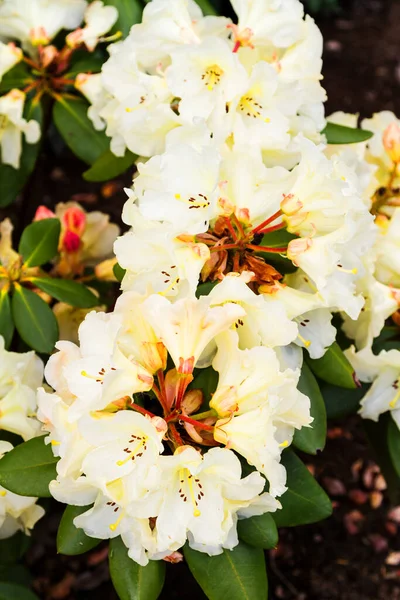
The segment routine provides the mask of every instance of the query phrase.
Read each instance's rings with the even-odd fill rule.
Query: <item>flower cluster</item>
[[[3,0],[0,4],[0,79],[18,63],[23,62],[32,69],[32,77],[22,77],[28,83],[23,90],[11,89],[0,98],[0,136],[1,162],[19,170],[21,160],[23,135],[26,143],[31,144],[38,142],[41,134],[39,122],[32,113],[32,106],[36,106],[44,92],[53,95],[74,82],[64,76],[69,66],[72,55],[76,49],[83,48],[90,52],[94,51],[98,42],[113,39],[104,37],[118,19],[118,10],[112,6],[104,6],[102,1],[96,0],[90,4],[85,0]],[[66,46],[60,50],[50,43],[62,29],[73,30],[66,37]],[[27,94],[35,89],[35,97],[27,102]],[[86,25],[79,27],[83,20]],[[23,118],[28,115],[35,118]],[[16,46],[18,42],[22,48]]]
[[[321,75],[321,34],[297,0],[234,0],[238,23],[219,17],[204,17],[193,0],[153,0],[145,7],[142,24],[134,25],[127,39],[110,46],[110,57],[98,75],[80,74],[76,84],[91,102],[88,114],[97,128],[105,128],[115,155],[122,155],[127,149],[148,159],[140,163],[123,212],[123,221],[132,228],[113,245],[119,265],[125,270],[121,294],[112,313],[91,312],[79,328],[79,345],[60,341],[45,370],[46,380],[55,392],[38,391],[39,416],[58,461],[57,478],[49,486],[54,497],[71,505],[93,506],[73,521],[90,536],[105,539],[121,535],[131,558],[144,566],[149,559],[167,558],[188,542],[192,548],[213,555],[238,544],[236,520],[277,510],[286,486],[286,473],[280,455],[292,442],[295,431],[312,425],[309,398],[298,390],[304,347],[312,358],[320,358],[336,337],[331,311],[339,311],[349,319],[358,320],[365,302],[362,284],[369,272],[365,257],[371,252],[377,229],[365,199],[363,180],[353,164],[324,147]]]
[[[43,363],[33,352],[21,353],[8,352],[4,349],[4,339],[0,335],[0,429],[21,436],[25,441],[40,434],[40,423],[36,417],[37,404],[36,399],[36,388],[42,384],[43,376]],[[9,491],[0,486],[0,539],[11,537],[16,531],[21,530],[27,533],[44,514],[44,509],[36,504],[37,498],[20,496]],[[4,441],[0,441],[0,459],[13,448],[11,443]]]
[[[324,126],[323,103],[326,94],[320,84],[321,72],[322,36],[311,17],[304,18],[302,5],[296,0],[252,2],[237,0],[232,2],[237,18],[237,24],[224,17],[204,16],[194,0],[153,0],[144,9],[142,23],[133,26],[127,39],[110,47],[110,57],[98,75],[82,75],[75,84],[92,104],[89,115],[97,129],[106,128],[107,135],[111,137],[111,150],[118,156],[123,155],[126,148],[139,155],[148,157],[164,152],[166,133],[201,118],[206,122],[215,140],[221,143],[230,137],[238,146],[250,140],[272,164],[286,156],[289,162],[293,151],[291,141],[298,132],[317,142],[321,139],[320,132]]]
[[[375,135],[366,143],[358,143],[355,150],[347,148],[339,149],[340,156],[359,176],[363,192],[364,203],[374,218],[377,233],[373,247],[363,256],[364,276],[357,281],[357,290],[366,299],[358,319],[344,315],[343,330],[347,336],[356,342],[347,352],[347,356],[353,365],[360,381],[373,383],[362,400],[360,412],[363,417],[377,421],[382,413],[389,411],[400,428],[400,392],[398,388],[400,376],[400,353],[398,349],[382,350],[375,355],[374,341],[381,333],[387,319],[391,316],[395,325],[399,326],[400,285],[400,122],[394,114],[388,111],[382,111],[363,121],[362,125],[372,131]],[[335,113],[329,119],[335,123],[354,126],[357,122],[357,115],[349,115],[342,113]]]

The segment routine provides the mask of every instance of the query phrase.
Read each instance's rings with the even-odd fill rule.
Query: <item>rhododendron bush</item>
[[[396,484],[400,477],[400,346],[398,341],[400,286],[400,120],[386,111],[358,123],[358,116],[338,112],[325,119],[321,33],[298,0],[232,0],[233,18],[218,16],[211,3],[191,0],[151,0],[143,10],[138,0],[0,0],[0,206],[9,206],[29,183],[44,137],[55,137],[88,165],[83,175],[87,181],[106,181],[127,172],[134,177],[122,212],[125,234],[100,211],[86,211],[77,201],[38,207],[32,222],[17,236],[8,217],[0,225],[0,429],[0,538],[11,538],[19,529],[27,535],[44,513],[40,498],[51,497],[66,505],[57,536],[58,552],[78,555],[109,539],[110,574],[120,599],[154,600],[162,591],[166,564],[185,560],[207,598],[265,600],[268,592],[263,550],[277,546],[278,528],[309,524],[330,516],[332,503],[296,453],[316,454],[324,448],[328,418],[358,412],[368,423],[372,443],[380,450]]]

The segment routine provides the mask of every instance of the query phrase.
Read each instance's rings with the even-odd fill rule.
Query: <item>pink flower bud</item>
[[[43,205],[41,205],[37,208],[33,221],[37,221],[50,218],[54,218],[56,217],[55,213]]]

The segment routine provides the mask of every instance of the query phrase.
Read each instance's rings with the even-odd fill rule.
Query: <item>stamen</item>
[[[345,273],[352,274],[356,274],[358,273],[358,269],[356,268],[351,269],[347,269],[343,268],[341,264],[337,265],[337,267],[340,271],[341,271]]]
[[[395,408],[400,398],[400,389],[396,389],[398,388],[394,386],[397,391],[395,396],[391,402],[389,404],[390,408],[393,409]]]
[[[189,472],[187,468],[183,468],[179,470],[179,478],[181,484],[187,483],[187,486],[189,490],[190,499],[192,503],[193,507],[193,516],[198,517],[202,514],[198,507],[198,503],[194,489],[193,480],[193,475]],[[194,479],[199,488],[199,492],[197,497],[200,501],[203,496],[205,492],[201,491],[202,487],[198,479]],[[184,491],[182,486],[179,490],[179,495],[183,502],[186,502],[188,498]]]
[[[284,440],[280,445],[279,443],[279,447],[285,448],[289,446],[289,442],[288,440]]]
[[[204,81],[206,87],[209,91],[213,91],[214,87],[219,84],[222,76],[224,72],[218,65],[215,64],[208,67],[205,71],[202,76],[202,80]]]
[[[136,455],[140,456],[144,453],[138,453],[138,451],[142,446],[145,450],[146,448],[147,436],[144,436],[141,440],[134,448],[132,451],[130,451],[126,459],[117,461],[117,465],[119,466],[123,466],[124,465],[131,460],[135,459]],[[129,449],[125,449],[125,451],[128,450],[129,452]]]
[[[311,341],[306,339],[299,334],[297,336],[300,340],[305,346],[307,348],[311,345]]]
[[[116,522],[114,523],[109,525],[109,527],[111,531],[115,531],[121,522],[124,516],[124,511],[121,511],[120,515]]]

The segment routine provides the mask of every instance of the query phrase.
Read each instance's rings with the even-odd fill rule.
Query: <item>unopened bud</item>
[[[83,234],[86,224],[86,215],[84,211],[80,207],[76,206],[72,206],[66,210],[62,217],[62,221],[65,228],[73,232],[78,234],[79,236]]]
[[[392,161],[396,163],[400,162],[400,125],[396,122],[392,122],[385,130],[383,134],[383,144],[386,151]]]
[[[300,255],[307,251],[311,247],[313,242],[310,238],[302,238],[296,239],[291,241],[288,246],[287,253],[287,257],[296,265],[297,265],[296,261]]]
[[[30,36],[31,42],[33,46],[43,46],[48,44],[50,40],[48,36],[44,27],[40,26],[41,27],[32,28],[30,31]]]
[[[73,231],[67,230],[63,237],[62,246],[63,250],[69,253],[73,253],[78,251],[80,247],[81,243],[80,237],[75,233]]]
[[[116,282],[117,280],[115,276],[113,268],[117,263],[117,258],[112,258],[103,261],[97,265],[96,265],[94,270],[96,278],[99,280],[105,281]]]
[[[189,415],[193,413],[198,411],[198,410],[202,404],[203,400],[203,394],[202,390],[198,389],[194,389],[187,392],[184,397],[181,406],[182,410],[185,415]]]
[[[46,219],[50,218],[54,218],[56,217],[55,213],[43,205],[41,205],[37,208],[33,221],[37,221]]]
[[[47,46],[41,50],[40,55],[41,63],[42,67],[46,69],[56,58],[58,55],[58,51],[56,47],[52,45]]]
[[[294,194],[286,194],[281,202],[281,209],[285,215],[290,216],[295,214],[303,208],[303,203],[294,196]]]

